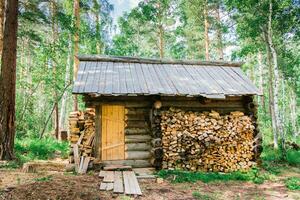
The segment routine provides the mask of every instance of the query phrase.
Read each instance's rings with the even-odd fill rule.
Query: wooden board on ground
[[[78,173],[82,173],[82,170],[84,162],[85,156],[81,156],[80,163],[80,164],[77,171]]]
[[[100,190],[104,191],[104,189],[105,191],[107,187],[107,183],[101,182],[100,186]]]
[[[132,171],[124,171],[123,173],[123,177],[125,189],[125,194],[140,195],[142,195],[141,189],[140,188],[136,177],[134,172]]]
[[[107,190],[108,191],[113,190],[114,186],[114,183],[107,183],[106,191]]]
[[[116,171],[114,173],[114,181],[113,185],[114,183],[113,188],[114,186],[113,192],[116,193],[123,193],[124,191],[122,176],[122,172]]]
[[[101,170],[99,174],[99,177],[102,178],[105,176],[106,172],[106,171]]]
[[[87,172],[88,166],[90,161],[90,157],[85,157],[85,159],[84,159],[82,167],[80,168],[80,172],[84,174]]]
[[[79,153],[79,149],[77,144],[74,144],[73,146],[73,150],[74,158],[75,166],[76,170],[78,170],[80,162]]]
[[[103,169],[107,171],[123,170],[132,170],[132,168],[133,167],[129,166],[124,165],[126,166],[122,165],[108,165],[103,168]]]
[[[105,173],[104,177],[103,182],[108,183],[112,183],[114,180],[114,172],[112,171],[105,171]]]

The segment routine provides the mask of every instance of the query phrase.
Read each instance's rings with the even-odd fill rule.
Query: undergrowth
[[[56,156],[62,157],[63,158],[67,158],[68,154],[68,142],[61,142],[56,140],[56,139],[50,137],[44,139],[32,138],[16,139],[15,146],[15,153],[17,160],[18,164],[22,164],[29,161],[34,160],[47,160],[55,157]]]
[[[265,180],[269,179],[269,175],[265,173],[265,174],[259,172],[259,170],[255,168],[253,168],[253,169],[247,172],[240,172],[240,171],[228,173],[208,172],[193,172],[178,170],[162,170],[158,172],[158,176],[159,176],[165,179],[169,180],[174,183],[191,182],[201,181],[205,183],[207,183],[215,181],[251,181],[255,183],[260,184],[264,182],[264,180]]]
[[[290,177],[292,178],[288,178],[285,182],[286,187],[291,190],[300,190],[300,178],[296,177]]]

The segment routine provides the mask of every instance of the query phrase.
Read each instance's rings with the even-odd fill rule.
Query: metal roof
[[[175,96],[203,96],[209,98],[225,98],[225,96],[258,95],[262,94],[247,77],[243,73],[239,63],[211,62],[189,61],[160,60],[120,57],[101,57],[97,56],[87,57],[79,57],[80,63],[77,79],[75,81],[73,89],[73,94],[92,94],[98,96],[125,96],[148,95]]]

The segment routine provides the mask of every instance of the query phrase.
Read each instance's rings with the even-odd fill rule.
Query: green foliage
[[[288,163],[288,164],[293,165],[295,165],[300,166],[300,150],[297,150],[299,151],[289,149],[288,151],[287,149],[286,159]]]
[[[38,182],[48,182],[52,180],[52,176],[50,174],[49,176],[38,178],[33,179]]]
[[[285,182],[286,187],[291,190],[300,190],[300,178],[298,177],[291,177],[293,178],[288,178]]]
[[[205,183],[216,181],[251,181],[255,183],[260,184],[264,182],[264,180],[269,179],[268,175],[264,174],[262,174],[258,171],[259,170],[254,168],[248,172],[240,172],[240,171],[228,173],[206,172],[208,173],[202,172],[192,172],[177,170],[162,170],[158,172],[158,176],[162,177],[162,178],[171,180],[171,181],[176,183],[201,181]]]
[[[197,191],[193,191],[195,192],[192,192],[192,196],[196,199],[203,200],[213,200],[216,199],[207,194],[201,194],[201,193]]]
[[[54,157],[56,153],[59,153],[61,157],[66,158],[68,154],[69,147],[67,142],[60,142],[55,139],[51,138],[46,138],[41,140],[39,139],[25,138],[21,140],[17,138],[15,145],[15,151],[16,157],[17,157],[20,164],[33,160],[39,159],[44,160],[50,159]]]

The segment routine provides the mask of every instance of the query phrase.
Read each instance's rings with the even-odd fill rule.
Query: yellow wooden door
[[[102,108],[102,124],[101,122],[102,128],[102,160],[120,160],[124,159],[125,155],[124,148],[124,122],[125,110],[124,106],[114,105],[103,105]]]

